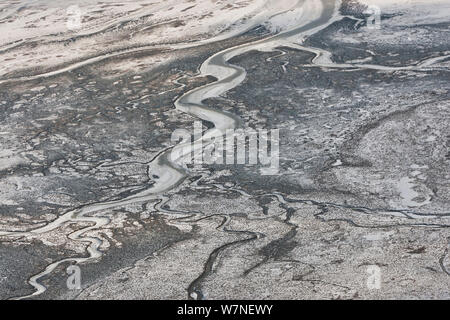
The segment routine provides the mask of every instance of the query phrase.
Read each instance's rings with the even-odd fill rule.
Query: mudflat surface
[[[132,1],[4,1],[0,6],[0,135],[0,298],[60,299],[450,299],[450,91],[449,5],[444,1],[308,1]],[[270,175],[263,164],[200,164],[181,167],[167,158],[175,144],[170,137],[178,129],[193,131],[195,121],[202,121],[203,136],[220,134],[216,128],[279,130],[279,169]],[[81,269],[81,289],[67,288],[67,268],[73,264]],[[380,9],[379,25],[372,27],[367,4]],[[66,25],[75,12],[81,12],[80,26]]]

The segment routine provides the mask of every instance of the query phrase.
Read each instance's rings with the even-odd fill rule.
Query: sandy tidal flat
[[[449,4],[444,0],[360,0],[155,1],[151,0],[127,1],[39,1],[5,0],[0,5],[0,299],[450,299],[450,201]],[[279,150],[276,170],[268,170],[267,164],[182,163],[212,145],[208,142],[232,130],[279,130]],[[194,150],[173,138],[173,132],[190,132],[200,127]],[[67,286],[68,266],[80,267],[80,288]],[[247,139],[235,148],[248,148]]]

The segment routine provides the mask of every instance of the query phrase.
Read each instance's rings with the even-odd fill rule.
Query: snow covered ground
[[[371,0],[362,0],[359,2],[369,5],[374,5],[379,7],[382,13],[405,13],[389,21],[394,24],[410,25],[425,24],[432,24],[449,21],[447,20],[450,15],[450,2],[446,0]]]
[[[343,7],[325,13],[333,0],[78,0],[4,0],[0,2],[0,262],[0,299],[37,294],[36,298],[73,299],[174,299],[195,298],[218,299],[418,299],[449,298],[450,277],[449,208],[450,199],[449,106],[448,74],[450,57],[448,0],[359,0],[380,11],[380,28],[367,28],[365,8],[355,0],[342,0]],[[230,113],[243,121],[246,128],[280,129],[280,172],[275,176],[261,175],[264,166],[193,166],[183,183],[166,168],[164,156],[174,143],[170,138],[177,129],[190,130],[195,119],[227,125]],[[82,292],[66,289],[66,264],[77,262],[82,270]],[[379,290],[367,286],[368,267],[378,267],[382,275]],[[158,197],[146,197],[163,185],[171,189]],[[280,37],[271,34],[291,30]],[[266,27],[244,33],[260,25]]]
[[[273,33],[288,29],[309,18],[305,16],[302,5],[320,5],[319,1],[289,0],[222,0],[218,1],[202,0],[178,0],[158,1],[154,0],[122,1],[109,0],[103,1],[71,0],[19,1],[5,0],[0,6],[0,78],[15,78],[17,73],[22,76],[51,71],[67,64],[71,64],[109,53],[147,46],[164,46],[178,44],[193,46],[226,39],[243,33],[259,25],[263,25]],[[378,6],[382,14],[397,13],[403,14],[382,22],[388,26],[406,26],[444,21],[450,15],[450,2],[443,0],[426,1],[422,0],[365,0],[361,3]],[[398,39],[398,34],[386,33],[381,29],[368,32],[368,40],[376,39],[386,42],[408,41],[408,37]]]
[[[158,1],[154,0],[122,1],[74,1],[47,0],[43,1],[8,1],[0,4],[0,77],[25,69],[36,68],[46,69],[62,64],[87,58],[103,52],[109,52],[131,47],[139,47],[147,45],[163,45],[186,42],[194,46],[200,40],[214,41],[221,40],[235,36],[263,23],[273,16],[288,12],[298,4],[299,0],[261,0],[251,1],[247,0],[195,1],[181,0]]]

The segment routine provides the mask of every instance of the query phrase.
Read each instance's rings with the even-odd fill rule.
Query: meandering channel
[[[366,65],[336,65],[331,62],[330,54],[324,50],[299,46],[298,40],[314,33],[342,18],[338,11],[341,1],[329,0],[300,0],[296,6],[303,7],[305,17],[309,19],[292,29],[268,38],[226,49],[210,57],[202,64],[200,71],[202,76],[214,76],[218,81],[195,89],[184,94],[174,103],[177,110],[213,124],[213,128],[205,132],[201,139],[204,147],[212,138],[223,136],[228,129],[238,128],[242,123],[237,116],[207,107],[204,103],[205,100],[218,97],[241,84],[246,79],[246,69],[228,63],[232,58],[254,50],[263,51],[273,51],[282,46],[286,46],[315,53],[316,57],[313,62],[318,65],[341,67],[371,68],[381,70],[391,70],[395,68]],[[191,144],[182,143],[162,151],[148,163],[149,167],[149,172],[158,177],[150,188],[121,200],[95,203],[69,211],[45,226],[26,232],[0,232],[0,236],[7,237],[34,237],[52,231],[66,224],[91,223],[89,227],[83,228],[69,235],[69,239],[87,243],[88,257],[78,258],[69,258],[57,261],[47,266],[45,270],[29,278],[29,284],[35,288],[35,292],[30,295],[17,298],[22,299],[39,295],[46,291],[46,287],[38,282],[41,278],[51,273],[60,265],[67,262],[83,263],[96,260],[103,255],[99,250],[102,243],[101,239],[92,237],[82,236],[90,231],[100,229],[111,222],[107,217],[93,217],[87,215],[130,204],[143,203],[160,198],[169,191],[182,184],[188,173],[177,163],[183,158],[191,155]],[[203,151],[194,147],[194,153]],[[426,61],[422,66],[430,66]]]

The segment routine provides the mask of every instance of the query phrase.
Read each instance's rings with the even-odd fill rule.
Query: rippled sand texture
[[[46,1],[6,1],[0,5],[0,257],[0,298],[61,299],[295,299],[450,298],[450,275],[449,238],[450,144],[449,81],[450,42],[448,36],[450,5],[444,1],[387,0],[355,1],[314,0],[206,1]],[[209,139],[223,136],[229,128],[280,129],[280,171],[269,176],[262,165],[180,165],[180,160],[190,156],[189,145],[171,142],[171,134],[178,129],[191,130],[195,121],[203,120],[204,132],[196,141],[207,147]],[[73,263],[81,267],[82,289],[68,290],[66,268]],[[375,289],[368,284],[374,266],[380,271],[381,285]],[[376,29],[366,21],[378,9],[381,13]],[[67,24],[79,12],[80,25]]]

